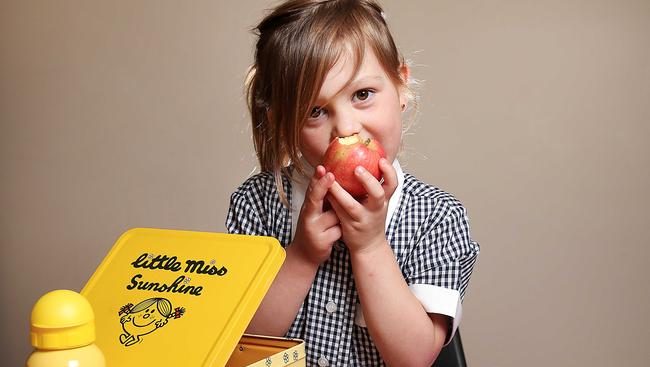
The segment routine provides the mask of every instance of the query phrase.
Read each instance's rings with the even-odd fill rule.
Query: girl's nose
[[[332,133],[336,135],[331,138],[340,137],[344,137],[352,135],[361,132],[362,128],[362,123],[352,114],[347,114],[345,115],[341,115],[336,119],[335,126]]]

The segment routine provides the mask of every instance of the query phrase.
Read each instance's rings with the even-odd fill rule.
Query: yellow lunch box
[[[126,232],[120,237],[81,292],[93,306],[97,338],[96,343],[106,357],[107,366],[133,367],[139,366],[234,367],[253,366],[258,367],[305,366],[305,348],[302,340],[243,334],[284,260],[285,252],[276,239],[270,237],[144,228],[136,228]]]

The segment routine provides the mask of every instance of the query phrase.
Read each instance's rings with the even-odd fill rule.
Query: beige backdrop
[[[384,1],[398,45],[413,63],[413,75],[421,80],[421,115],[408,137],[402,160],[408,171],[457,195],[469,209],[473,236],[483,247],[466,299],[462,332],[469,364],[473,366],[647,366],[650,362],[648,258],[650,155],[650,4],[647,0],[455,1]],[[145,226],[222,232],[230,192],[256,168],[242,94],[242,78],[251,59],[252,36],[248,31],[271,1],[40,1],[4,0],[0,2],[0,241],[1,331],[3,366],[21,366],[30,351],[28,335],[30,308],[41,294],[60,287],[80,290],[118,236],[130,227]]]

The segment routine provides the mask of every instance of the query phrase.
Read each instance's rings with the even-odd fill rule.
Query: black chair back
[[[459,330],[457,330],[453,338],[450,343],[443,347],[438,357],[432,367],[467,367]]]

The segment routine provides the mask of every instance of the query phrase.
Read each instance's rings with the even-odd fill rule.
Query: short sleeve
[[[418,298],[427,312],[441,314],[451,317],[453,320],[447,342],[451,340],[460,322],[462,315],[462,303],[479,251],[478,243],[472,241],[470,237],[468,219],[465,210],[461,205],[451,207],[444,217],[422,232],[419,242],[404,264],[405,279],[414,295]]]
[[[259,212],[247,201],[247,196],[242,194],[241,190],[238,190],[231,195],[230,204],[226,221],[226,226],[228,233],[235,234],[258,235],[264,236],[268,235],[268,231],[259,216]]]
[[[290,242],[291,228],[291,212],[281,203],[272,173],[260,173],[246,180],[230,197],[230,203],[226,220],[226,228],[229,234],[238,234],[268,236],[278,239],[282,246],[286,246]],[[283,184],[288,187],[288,180],[284,179]],[[291,195],[285,192],[289,200]]]

